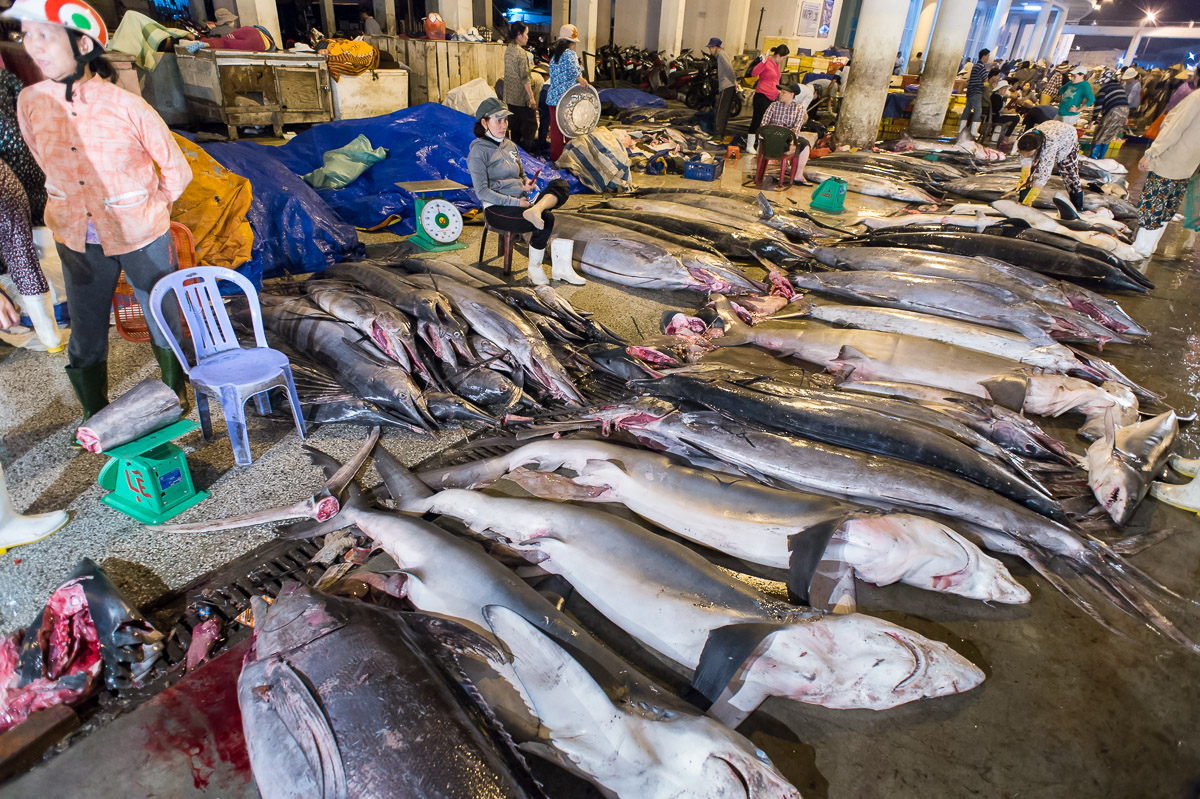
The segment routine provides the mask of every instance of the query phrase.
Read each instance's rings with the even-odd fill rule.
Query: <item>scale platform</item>
[[[452,180],[441,179],[436,180],[398,182],[394,185],[414,195],[416,232],[409,240],[426,252],[444,252],[465,249],[467,245],[457,242],[464,228],[461,215],[456,207],[441,196],[442,192],[464,190],[470,187]]]
[[[170,441],[199,428],[198,423],[181,419],[165,427],[139,439],[103,452],[110,458],[99,474],[98,485],[109,492],[101,499],[104,503],[145,524],[154,525],[161,524],[207,498],[210,492],[195,490],[185,452]]]

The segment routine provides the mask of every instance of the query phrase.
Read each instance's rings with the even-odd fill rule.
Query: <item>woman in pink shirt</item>
[[[98,13],[81,0],[65,4],[54,0],[17,0],[2,17],[21,21],[25,49],[48,80],[28,86],[19,94],[17,110],[21,133],[46,177],[47,201],[44,220],[53,233],[63,269],[72,328],[66,370],[86,419],[107,404],[108,319],[116,283],[123,270],[143,309],[163,380],[186,402],[185,374],[147,308],[150,291],[158,280],[176,269],[169,233],[171,207],[192,179],[191,168],[164,122],[144,100],[112,83],[113,69],[102,57],[108,33]],[[163,307],[174,336],[179,339],[178,317],[173,302]]]
[[[778,87],[784,65],[791,51],[785,43],[771,49],[770,54],[753,67],[751,75],[757,78],[753,99],[751,120],[746,150],[747,154],[756,154],[755,141],[757,132],[767,107],[777,98],[779,91]]]

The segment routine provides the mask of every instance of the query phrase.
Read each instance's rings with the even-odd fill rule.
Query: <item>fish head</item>
[[[805,623],[796,623],[770,635],[765,651],[747,665],[742,682],[758,691],[837,709],[864,708],[882,710],[917,700],[956,694],[972,689],[984,680],[983,672],[951,647],[880,619],[856,613],[819,617]]]
[[[1142,497],[1144,485],[1149,485],[1147,481],[1140,477],[1131,457],[1122,452],[1117,446],[1115,415],[1111,409],[1104,416],[1105,433],[1088,448],[1086,456],[1086,469],[1088,473],[1088,485],[1096,499],[1114,521],[1118,524],[1124,524],[1132,514],[1133,508]]]
[[[664,721],[642,724],[644,731],[642,738],[652,742],[652,753],[657,766],[652,772],[648,770],[646,776],[657,783],[653,796],[683,799],[697,795],[696,786],[704,785],[704,796],[714,799],[800,799],[800,793],[778,771],[766,755],[748,740],[713,718],[705,716],[677,715]]]
[[[971,599],[1008,604],[1024,604],[1030,600],[1030,592],[1015,580],[1000,561],[985,554],[975,545],[950,528],[932,519],[905,513],[870,514],[848,521],[843,528],[846,542],[843,552],[859,579],[879,585],[901,582],[921,589],[956,595]]]

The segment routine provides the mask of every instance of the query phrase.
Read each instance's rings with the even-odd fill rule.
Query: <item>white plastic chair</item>
[[[256,289],[244,275],[223,267],[201,266],[175,272],[159,279],[150,294],[150,312],[188,376],[195,392],[203,435],[208,441],[213,437],[208,402],[210,396],[220,401],[237,465],[250,465],[252,461],[246,426],[244,405],[253,396],[260,414],[270,412],[269,389],[276,387],[285,387],[297,429],[302,439],[307,436],[289,362],[284,354],[266,346],[261,312]],[[237,285],[248,297],[256,343],[253,348],[243,348],[236,337],[219,290],[219,280],[227,280]],[[179,344],[170,333],[162,313],[162,304],[168,292],[174,291],[192,336],[197,364],[190,366]]]

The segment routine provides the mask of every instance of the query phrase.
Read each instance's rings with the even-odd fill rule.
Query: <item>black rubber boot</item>
[[[107,361],[83,367],[76,367],[66,366],[65,370],[72,385],[74,392],[82,407],[84,421],[109,404],[108,397],[108,382]]]
[[[155,358],[160,368],[162,382],[175,392],[179,399],[182,408],[185,415],[190,411],[190,405],[188,399],[186,374],[172,350],[151,344]]]
[[[1070,193],[1069,197],[1071,202],[1080,213],[1084,210],[1083,194],[1082,190],[1080,191]]]

